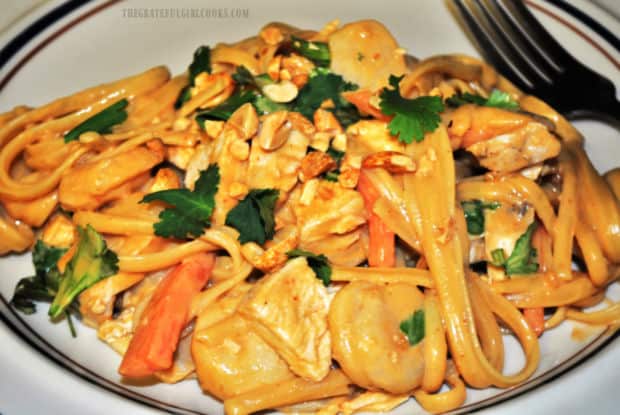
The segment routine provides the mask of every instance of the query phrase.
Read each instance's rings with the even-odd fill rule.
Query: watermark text
[[[122,17],[126,18],[141,19],[237,19],[249,17],[249,9],[245,8],[122,8]]]

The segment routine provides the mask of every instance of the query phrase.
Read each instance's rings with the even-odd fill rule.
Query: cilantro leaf
[[[490,263],[495,266],[504,266],[508,276],[516,274],[528,274],[538,271],[538,264],[536,261],[537,254],[536,249],[532,247],[531,242],[533,234],[537,226],[537,222],[533,222],[527,229],[525,233],[520,236],[517,240],[514,248],[510,256],[506,258],[505,251],[501,248],[496,249],[491,252],[492,259]]]
[[[65,134],[64,139],[65,143],[67,143],[78,139],[81,134],[90,131],[94,131],[103,134],[110,133],[112,127],[123,122],[127,119],[127,113],[125,110],[128,104],[128,99],[121,99],[121,100],[104,109],[81,123]]]
[[[455,94],[446,99],[445,103],[452,107],[458,107],[467,104],[475,104],[480,106],[484,106],[486,102],[486,99],[479,95],[468,93],[470,92],[466,92],[461,94]]]
[[[190,85],[186,85],[186,86],[182,88],[174,104],[174,108],[177,109],[181,108],[185,102],[189,101],[191,98],[191,90],[192,86]]]
[[[201,46],[196,49],[193,56],[193,60],[188,69],[189,75],[190,84],[194,85],[195,78],[201,73],[204,72],[211,73],[211,65],[210,50],[209,46]]]
[[[257,95],[253,103],[258,113],[261,115],[267,114],[281,110],[288,110],[289,106],[285,104],[281,103],[277,103],[266,97],[262,95]]]
[[[204,129],[204,122],[207,120],[228,120],[235,111],[244,104],[249,102],[251,103],[256,99],[256,95],[253,91],[249,91],[239,91],[232,95],[225,101],[218,106],[201,111],[196,114],[195,119],[202,129]]]
[[[338,180],[340,172],[339,170],[334,170],[336,171],[331,171],[324,173],[324,174],[323,178],[328,181],[333,182],[338,182]]]
[[[497,248],[492,251],[491,254],[492,259],[490,263],[495,266],[496,266],[500,267],[505,265],[507,259],[503,248]]]
[[[475,104],[481,106],[493,107],[511,110],[517,110],[519,107],[518,103],[507,93],[506,93],[495,88],[491,93],[487,99],[479,95],[473,94],[467,92],[460,94],[456,94],[445,100],[447,104],[453,107],[458,107],[467,104]]]
[[[228,213],[225,222],[226,225],[233,227],[239,231],[239,238],[240,243],[255,242],[261,245],[274,236],[275,230],[274,210],[279,195],[279,191],[275,189],[253,189],[232,209]]]
[[[240,86],[247,85],[254,85],[254,77],[246,67],[242,65],[237,66],[235,73],[232,76],[232,78],[236,84]]]
[[[325,100],[330,100],[334,103],[334,108],[329,108],[344,127],[348,126],[360,119],[359,113],[355,107],[341,96],[341,93],[358,89],[357,85],[347,82],[340,76],[325,70],[314,70],[308,81],[300,91],[296,99],[293,103],[292,110],[300,113],[310,120],[312,120],[315,112]]]
[[[292,41],[291,45],[294,51],[314,62],[317,65],[326,67],[330,65],[330,52],[327,43],[321,42],[316,42],[308,41],[294,36],[290,37]]]
[[[189,80],[189,84],[182,89],[174,105],[174,109],[179,109],[183,104],[191,98],[191,89],[195,84],[195,79],[201,72],[211,73],[211,67],[210,48],[207,46],[199,46],[194,53],[192,63],[188,66]]]
[[[494,107],[512,110],[516,110],[519,109],[519,105],[508,93],[501,91],[495,88],[491,93],[486,101],[485,105],[490,107]]]
[[[26,314],[33,314],[36,310],[36,305],[33,301],[44,301],[51,302],[56,294],[60,281],[61,275],[57,267],[57,262],[67,249],[54,247],[46,244],[40,240],[37,240],[32,253],[32,260],[35,270],[35,275],[33,276],[20,279],[15,288],[13,296],[10,302],[14,307]]]
[[[402,78],[391,75],[389,81],[391,88],[385,88],[380,95],[380,107],[382,112],[386,115],[395,117],[390,122],[388,126],[392,135],[398,136],[399,141],[409,144],[415,139],[418,142],[423,141],[425,133],[434,131],[438,126],[441,120],[439,114],[444,110],[444,106],[440,98],[435,96],[423,96],[413,99],[408,99],[401,97],[399,89],[399,83]]]
[[[85,228],[77,227],[79,238],[76,252],[69,262],[63,274],[58,270],[57,262],[66,253],[67,249],[50,246],[39,240],[35,244],[32,255],[32,259],[35,270],[35,276],[23,278],[17,284],[10,304],[25,314],[31,314],[36,312],[36,306],[35,301],[43,301],[52,303],[48,313],[54,320],[63,313],[67,319],[72,336],[77,337],[71,318],[70,313],[79,314],[79,307],[75,299],[80,293],[102,279],[114,274],[118,271],[116,254],[107,248],[104,239],[89,225]]]
[[[205,228],[210,225],[210,218],[214,209],[215,201],[214,197],[217,192],[220,178],[218,165],[212,164],[206,170],[201,172],[196,182],[194,192],[187,189],[174,189],[159,191],[145,195],[141,203],[156,201],[162,201],[173,206],[162,211],[159,216],[160,221],[154,225],[155,235],[183,239],[189,236],[198,237],[202,234]]]
[[[238,87],[254,87],[258,89],[262,88],[266,85],[274,83],[274,82],[268,74],[261,74],[254,77],[249,70],[245,66],[241,65],[237,66],[236,70],[232,77]]]
[[[330,284],[332,271],[328,258],[323,254],[318,255],[311,252],[299,249],[294,249],[286,253],[289,259],[300,257],[305,257],[309,265],[315,273],[316,277],[320,279],[326,287]]]
[[[58,290],[54,297],[48,313],[51,318],[58,318],[81,292],[103,279],[118,272],[118,257],[113,251],[109,250],[105,241],[99,233],[91,226],[87,224],[86,228],[77,227],[78,237],[77,248],[75,253],[67,265],[58,285]]]
[[[472,235],[481,235],[484,231],[485,225],[485,221],[483,209],[496,209],[500,206],[498,202],[484,203],[479,200],[472,200],[470,201],[465,201],[461,202],[462,207],[465,215],[468,233]]]
[[[538,264],[536,260],[537,253],[535,248],[533,248],[531,244],[533,234],[538,224],[534,222],[527,228],[526,232],[519,237],[516,242],[513,251],[506,261],[505,266],[507,275],[520,274],[526,274],[536,272],[538,268]]]
[[[339,165],[341,162],[345,154],[344,152],[337,150],[334,148],[330,146],[326,152],[326,154],[330,156]]]
[[[404,320],[400,323],[400,330],[406,335],[410,345],[413,346],[417,344],[422,341],[425,336],[425,314],[423,309],[418,309],[408,318]]]

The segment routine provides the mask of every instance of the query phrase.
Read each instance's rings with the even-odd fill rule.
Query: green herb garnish
[[[194,53],[192,63],[188,66],[189,84],[182,89],[174,105],[175,109],[178,109],[191,98],[191,88],[195,86],[195,79],[201,72],[211,73],[210,48],[207,46],[199,46]]]
[[[330,52],[327,43],[309,41],[293,36],[291,37],[292,43],[291,42],[292,47],[296,52],[312,61],[317,65],[326,67],[330,65]]]
[[[282,110],[289,110],[289,105],[282,103],[277,103],[268,98],[263,95],[257,95],[253,103],[257,112],[261,115],[267,114]]]
[[[400,96],[399,83],[402,78],[391,75],[389,81],[391,88],[385,88],[380,95],[380,107],[382,112],[386,115],[393,117],[388,126],[392,135],[398,136],[399,141],[409,144],[414,140],[418,142],[423,141],[425,133],[434,131],[439,125],[441,120],[439,114],[444,110],[444,106],[440,98],[435,96],[423,96],[413,99],[408,99]]]
[[[32,253],[32,260],[35,270],[35,275],[31,277],[22,278],[16,286],[11,302],[14,307],[26,314],[32,314],[36,312],[36,305],[33,301],[41,301],[52,302],[57,292],[61,276],[56,264],[68,249],[55,247],[45,244],[42,240],[37,240]]]
[[[121,99],[121,100],[111,105],[98,113],[87,119],[65,134],[64,139],[65,143],[77,140],[81,134],[89,131],[93,131],[102,134],[110,133],[112,127],[125,121],[128,115],[125,109],[127,107],[128,103],[127,99]]]
[[[462,207],[465,215],[468,233],[472,235],[479,235],[483,233],[485,228],[485,221],[483,209],[488,209],[495,210],[501,205],[497,202],[484,203],[479,200],[472,200],[470,201],[465,201],[461,202]]]
[[[458,107],[467,104],[475,104],[481,106],[493,107],[511,110],[515,110],[519,109],[519,105],[508,93],[495,89],[491,93],[487,99],[479,95],[468,93],[456,94],[445,100],[447,104],[453,107]]]
[[[232,209],[228,213],[225,222],[226,225],[233,227],[239,231],[239,235],[238,240],[242,243],[255,242],[261,245],[274,236],[275,230],[274,210],[279,195],[279,191],[275,189],[253,189]]]
[[[506,273],[509,276],[516,274],[527,274],[536,272],[538,270],[537,255],[536,249],[531,244],[533,234],[538,224],[534,222],[527,228],[526,232],[519,237],[511,254],[507,259],[504,250],[500,248],[492,251],[492,265],[505,267]]]
[[[360,119],[360,115],[356,108],[342,97],[340,93],[357,89],[356,85],[345,81],[341,76],[332,73],[326,70],[315,70],[311,75],[308,82],[299,92],[298,96],[294,102],[291,110],[299,112],[311,121],[315,112],[325,100],[330,100],[334,103],[334,108],[325,108],[334,114],[344,128]]]
[[[77,227],[78,239],[76,252],[68,263],[59,283],[58,290],[49,309],[48,313],[52,318],[56,318],[63,314],[79,294],[99,281],[118,272],[118,259],[116,254],[107,248],[106,243],[100,234],[91,226],[87,224],[86,228]]]
[[[404,320],[400,323],[400,330],[406,335],[410,345],[413,346],[417,344],[422,341],[425,336],[425,314],[423,309],[418,309],[408,318]]]
[[[244,91],[239,91],[230,96],[228,99],[221,104],[213,108],[203,110],[196,114],[195,119],[202,129],[204,129],[204,122],[207,120],[220,120],[227,121],[230,117],[238,108],[247,103],[253,103],[257,95],[252,91],[246,90]]]
[[[320,279],[326,287],[330,284],[332,271],[328,258],[323,254],[318,255],[311,252],[299,249],[294,249],[286,253],[289,259],[300,257],[305,257],[309,265],[315,273],[316,277]]]
[[[160,221],[154,224],[155,235],[170,238],[184,239],[188,237],[199,237],[210,224],[210,220],[215,204],[215,195],[218,189],[220,179],[219,168],[216,164],[212,164],[206,170],[201,172],[199,177],[196,181],[194,190],[185,189],[175,189],[165,190],[148,194],[142,199],[141,203],[161,201],[172,206],[160,212],[159,217]]]

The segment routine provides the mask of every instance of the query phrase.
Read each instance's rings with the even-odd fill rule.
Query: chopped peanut
[[[301,195],[299,199],[299,203],[306,206],[310,205],[316,194],[319,184],[319,179],[312,179],[307,181],[303,187]]]
[[[342,133],[343,130],[340,124],[332,112],[320,108],[315,111],[314,116],[314,123],[318,131],[323,132],[331,132],[334,134]]]
[[[280,103],[284,103],[289,102],[296,98],[298,94],[298,88],[292,81],[284,80],[276,83],[266,85],[262,88],[262,92],[270,99],[275,102]]]
[[[276,55],[278,56],[274,56],[267,66],[267,73],[271,79],[277,82],[280,78],[280,72],[282,59],[282,55]]]
[[[213,139],[219,136],[223,129],[225,122],[223,121],[209,120],[205,120],[204,125],[204,127],[205,131],[209,137]]]
[[[234,140],[229,144],[229,148],[231,155],[237,159],[237,160],[244,161],[248,159],[250,152],[250,148],[249,144],[245,141],[241,140]]]
[[[385,169],[392,173],[402,173],[415,171],[416,167],[415,163],[411,158],[404,154],[392,151],[385,151],[383,152],[373,153],[364,158],[362,165],[363,168],[375,168],[380,167]]]
[[[285,124],[288,113],[287,111],[278,111],[264,116],[263,122],[258,137],[258,144],[265,150],[274,150],[280,147],[285,142],[289,135],[277,134],[279,129]]]
[[[284,36],[279,28],[274,26],[267,26],[261,30],[260,34],[259,34],[262,39],[269,45],[277,45],[284,40]]]
[[[252,138],[257,133],[259,124],[258,116],[254,107],[251,103],[246,103],[240,107],[232,114],[227,123],[229,125],[233,126],[239,130],[241,139],[246,140]]]
[[[326,153],[318,151],[315,151],[307,154],[302,161],[301,164],[299,176],[300,181],[305,182],[320,175],[325,172],[335,169],[337,165],[334,159]]]

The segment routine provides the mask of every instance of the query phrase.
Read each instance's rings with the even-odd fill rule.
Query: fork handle
[[[586,119],[596,119],[610,124],[619,129],[620,129],[620,102],[615,99],[613,101],[605,103],[598,103],[592,106],[588,109],[579,109],[567,112],[566,117],[571,120]]]

